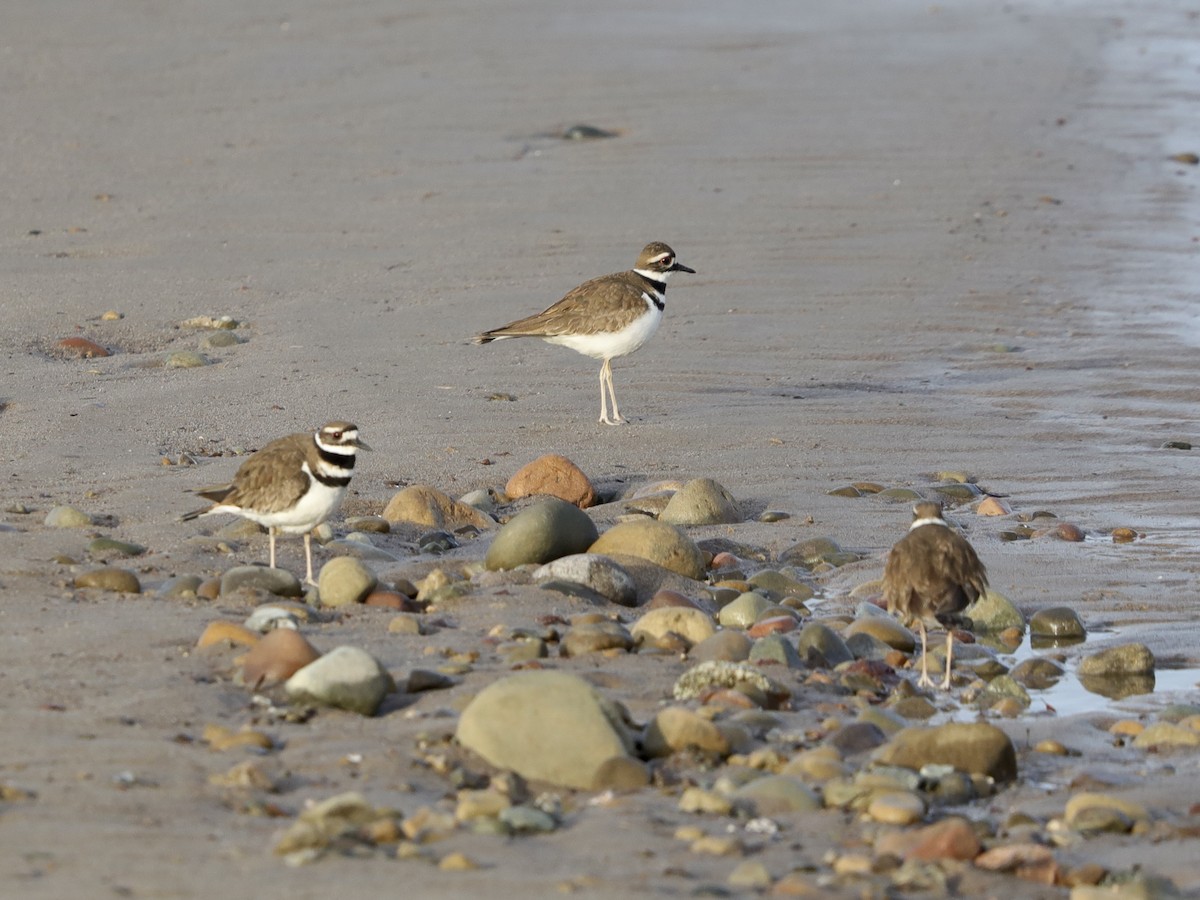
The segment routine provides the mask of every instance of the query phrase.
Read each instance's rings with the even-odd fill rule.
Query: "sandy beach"
[[[908,505],[828,493],[856,481],[927,490],[936,472],[966,472],[1015,511],[997,520],[955,510],[1001,591],[1026,613],[1064,604],[1080,613],[1090,637],[1064,660],[1122,641],[1146,643],[1160,667],[1158,691],[1117,703],[1076,690],[1002,724],[1022,750],[1047,735],[1080,752],[1064,769],[1022,758],[1022,779],[975,809],[1058,815],[1075,779],[1126,790],[1176,830],[1157,836],[1103,835],[1062,850],[1062,864],[1144,869],[1200,892],[1194,833],[1199,794],[1196,753],[1148,754],[1113,748],[1106,724],[1200,699],[1193,589],[1199,568],[1195,450],[1163,447],[1196,440],[1195,166],[1171,157],[1200,149],[1191,111],[1198,21],[1178,3],[1085,3],[626,3],[130,3],[64,1],[9,10],[0,43],[3,128],[0,428],[5,489],[0,494],[0,782],[35,796],[0,804],[0,892],[16,897],[366,896],[403,889],[410,897],[695,894],[726,883],[733,860],[692,855],[675,838],[675,800],[650,788],[605,806],[575,794],[554,834],[511,840],[464,830],[438,845],[481,863],[455,874],[413,861],[333,855],[294,869],[271,853],[283,821],[229,809],[208,782],[237,761],[198,740],[206,723],[245,724],[250,695],[194,644],[209,621],[246,617],[238,603],[158,597],[166,581],[265,560],[265,536],[217,553],[211,523],[180,523],[196,488],[229,479],[246,451],[337,417],[356,422],[375,451],[360,457],[345,512],[376,512],[405,484],[429,484],[452,496],[495,487],[541,453],[565,454],[597,484],[623,490],[666,479],[715,478],[739,500],[745,522],[688,530],[777,553],[807,537],[828,536],[864,558],[821,577],[817,615],[848,614],[909,520]],[[291,775],[283,811],[350,789],[406,812],[453,794],[413,749],[422,733],[446,734],[469,697],[509,671],[485,652],[456,686],[367,718],[334,711],[283,729],[272,761]],[[471,335],[541,309],[587,278],[628,268],[650,240],[666,241],[697,274],[672,278],[663,325],[646,348],[613,364],[626,427],[596,424],[597,362],[537,341],[471,346]],[[361,645],[398,677],[441,653],[478,651],[490,630],[578,612],[531,587],[443,611],[455,624],[427,637],[389,635],[386,616],[358,610],[308,632],[315,646]],[[828,853],[849,853],[860,825],[836,810],[788,820],[783,838],[755,853],[776,878],[805,865],[817,885]],[[597,677],[644,722],[686,666],[677,659],[634,654],[546,662]],[[139,596],[74,589],[96,534],[138,543]],[[1087,540],[1002,540],[1018,514],[1043,510],[1079,527]],[[977,896],[1060,897],[1069,891],[998,874],[955,874]],[[211,348],[189,318],[233,316],[240,344]],[[94,528],[49,528],[45,513],[63,504],[88,512]],[[110,357],[75,359],[57,345],[78,336],[107,348]],[[488,533],[448,555],[446,566],[482,559]],[[615,132],[603,140],[561,140],[578,123]],[[300,541],[281,542],[281,565],[302,573]],[[197,368],[163,364],[183,350],[204,355]],[[851,882],[822,888],[830,896],[864,896]],[[1120,545],[1109,535],[1123,525],[1142,536]]]

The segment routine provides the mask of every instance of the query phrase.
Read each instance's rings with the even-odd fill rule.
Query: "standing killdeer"
[[[575,288],[543,312],[477,335],[473,342],[482,344],[505,338],[536,337],[604,361],[600,373],[601,405],[600,423],[619,424],[626,421],[619,413],[612,380],[611,359],[633,353],[653,335],[660,323],[665,305],[666,282],[671,273],[679,271],[695,274],[695,270],[676,262],[675,252],[665,243],[652,242],[642,250],[633,269],[589,280]],[[607,397],[612,400],[612,419],[608,416]]]
[[[928,674],[926,619],[945,620],[962,611],[986,591],[988,583],[985,567],[968,541],[944,520],[941,502],[924,501],[916,504],[913,510],[914,519],[907,534],[894,545],[886,561],[883,582],[883,591],[889,613],[897,613],[910,622],[915,620],[919,626],[922,645],[922,664],[918,686],[934,686]],[[947,631],[946,670],[941,688],[950,688],[953,636]]]
[[[269,528],[270,566],[275,568],[275,540],[277,532],[304,534],[308,584],[314,584],[310,531],[328,517],[339,505],[351,479],[357,450],[371,448],[359,438],[356,425],[343,421],[330,421],[314,433],[296,433],[272,441],[256,452],[241,465],[231,483],[192,492],[213,502],[212,506],[187,513],[182,517],[185,521],[212,514],[229,513],[241,516]]]

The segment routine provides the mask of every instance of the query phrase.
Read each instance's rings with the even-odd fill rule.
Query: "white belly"
[[[647,314],[643,315],[619,331],[594,334],[562,335],[544,338],[549,343],[565,346],[580,353],[596,359],[609,359],[623,356],[633,352],[642,346],[656,331],[662,319],[662,312],[647,300],[648,309]]]
[[[345,487],[330,487],[314,480],[309,489],[298,504],[290,509],[273,512],[263,512],[233,507],[216,507],[209,513],[234,513],[268,528],[272,527],[283,533],[302,533],[310,530],[325,520],[339,505],[345,493]]]

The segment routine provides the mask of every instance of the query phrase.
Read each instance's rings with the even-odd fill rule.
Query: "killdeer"
[[[693,269],[677,262],[674,251],[665,243],[652,242],[642,250],[633,269],[589,280],[570,291],[564,297],[542,312],[477,335],[473,341],[479,345],[506,338],[536,337],[603,361],[600,373],[601,408],[600,423],[619,424],[626,422],[619,412],[612,379],[611,360],[634,352],[652,336],[660,324],[665,306],[666,281],[673,272],[696,273]],[[607,401],[611,396],[612,418],[608,414]]]
[[[945,521],[941,503],[925,501],[915,504],[913,511],[914,519],[907,534],[893,546],[886,561],[883,582],[883,591],[889,612],[898,613],[909,622],[916,621],[919,627],[922,646],[921,675],[917,683],[921,687],[934,685],[928,672],[926,619],[947,620],[963,610],[986,591],[988,583],[985,567],[968,541]],[[950,688],[953,637],[949,630],[947,634],[945,677],[941,683],[942,690]]]
[[[359,437],[356,425],[343,421],[330,421],[314,433],[296,433],[272,441],[256,452],[241,465],[231,483],[192,491],[213,502],[211,506],[184,514],[183,521],[222,512],[238,515],[269,528],[270,567],[275,568],[275,533],[304,533],[308,584],[314,584],[310,532],[338,507],[352,476],[357,449],[371,449]]]

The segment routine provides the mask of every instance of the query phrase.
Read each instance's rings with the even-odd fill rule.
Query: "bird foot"
[[[917,680],[916,685],[919,687],[927,687],[931,688],[936,687],[936,682],[924,672]]]
[[[603,424],[614,425],[628,424],[628,420],[622,416],[617,416],[611,419],[606,415],[602,415],[598,421]]]

